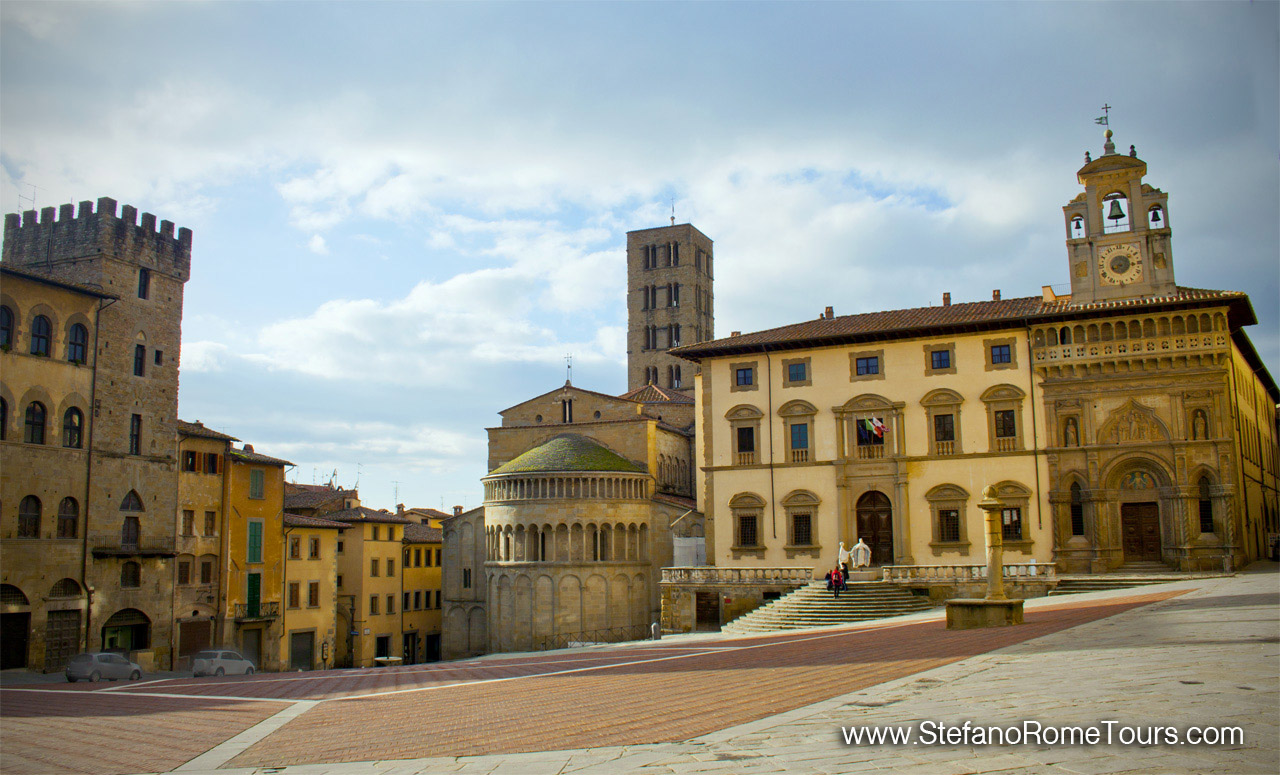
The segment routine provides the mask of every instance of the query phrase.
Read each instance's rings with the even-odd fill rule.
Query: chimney
[[[247,443],[243,445],[243,451],[249,453],[253,453],[254,449],[253,445]]]
[[[463,511],[463,506],[459,505],[455,505],[453,508],[453,512],[454,516],[462,515]]]
[[[737,337],[741,335],[741,331],[732,331],[730,335],[732,337]]]
[[[828,305],[825,309],[825,319],[833,319],[833,307]]]
[[[1057,297],[1051,286],[1046,285],[1042,287],[1042,301],[1046,303],[1056,301]]]
[[[944,292],[943,297],[943,301],[942,303],[944,307],[951,305],[951,294],[948,292]]]
[[[1001,300],[1001,293],[999,289],[994,289],[992,293],[992,300],[997,301]]]
[[[398,503],[396,506],[396,514],[403,514],[405,510],[405,505],[402,503]]]

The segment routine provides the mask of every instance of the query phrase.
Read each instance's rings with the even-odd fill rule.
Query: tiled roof
[[[653,497],[654,500],[665,502],[691,510],[696,510],[696,500],[687,497],[666,493],[655,493]]]
[[[416,524],[409,520],[396,514],[383,510],[376,510],[361,506],[356,508],[342,510],[326,514],[325,518],[330,520],[348,523],[359,522],[390,523],[399,524]]]
[[[346,529],[348,525],[344,523],[321,518],[295,514],[285,512],[283,516],[285,526],[308,528]]]
[[[284,508],[294,508],[298,509],[315,508],[321,505],[346,498],[353,498],[358,499],[358,491],[352,490],[332,489],[326,485],[305,485],[285,482]]]
[[[198,421],[193,423],[181,420],[176,420],[178,431],[183,435],[193,437],[200,437],[225,441],[240,441],[240,439],[208,428]]]
[[[557,436],[544,443],[525,452],[490,472],[489,476],[516,473],[558,472],[611,472],[644,473],[644,468],[582,435],[565,433]]]
[[[431,508],[416,507],[406,509],[403,514],[407,515],[418,515],[435,519],[444,519],[453,516],[452,514]]]
[[[1245,293],[1178,287],[1173,295],[1072,305],[1069,298],[1047,301],[1039,296],[875,312],[812,320],[771,329],[675,348],[672,354],[694,361],[709,357],[770,349],[791,349],[940,334],[950,332],[998,329],[1035,323],[1069,319],[1095,314],[1122,314],[1151,308],[1205,306],[1209,303],[1233,303],[1233,313],[1242,315],[1239,324],[1250,324],[1256,321]],[[1242,304],[1244,309],[1235,311],[1236,304]]]
[[[665,403],[694,404],[695,402],[693,398],[678,391],[663,388],[654,384],[649,384],[623,394],[619,398],[646,403]]]
[[[260,454],[250,450],[232,448],[228,454],[229,457],[241,461],[251,463],[259,463],[276,466],[294,466],[292,462]]]
[[[19,270],[4,264],[0,266],[0,273],[7,274],[35,282],[53,286],[105,299],[118,299],[119,297],[102,291],[101,289],[86,285],[74,283],[48,276],[38,271],[33,267],[29,267]]]
[[[404,531],[403,543],[442,543],[443,532],[441,528],[435,528],[419,523],[414,522],[405,526]]]

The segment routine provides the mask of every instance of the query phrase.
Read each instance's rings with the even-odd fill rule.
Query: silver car
[[[108,652],[89,652],[75,655],[67,665],[65,673],[68,682],[75,682],[82,679],[92,682],[97,682],[104,678],[114,681],[123,678],[131,680],[139,680],[143,674],[140,666],[126,659],[119,654]]]
[[[246,674],[253,674],[255,670],[254,664],[235,651],[219,650],[205,650],[197,653],[193,660],[193,672],[196,677],[212,675],[216,676]]]

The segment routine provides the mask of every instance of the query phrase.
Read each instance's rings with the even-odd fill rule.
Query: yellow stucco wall
[[[911,339],[860,346],[842,346],[718,358],[703,362],[698,407],[703,418],[705,483],[699,492],[703,507],[714,520],[713,553],[717,565],[824,568],[834,564],[840,540],[851,546],[857,541],[854,512],[857,499],[870,489],[880,490],[906,512],[900,524],[908,533],[897,561],[925,564],[981,562],[982,512],[975,506],[984,485],[1014,481],[1030,492],[1043,492],[1048,469],[1029,450],[1045,443],[1043,417],[1033,407],[1039,395],[1038,383],[1033,386],[1025,333],[1016,329],[1003,332]],[[896,409],[857,411],[857,416],[881,417],[891,428],[885,444],[901,444],[896,473],[886,473],[887,461],[854,461],[844,470],[837,461],[841,435],[836,410],[862,398]],[[963,488],[969,495],[962,519],[970,545],[967,550],[933,547],[933,515],[926,492],[946,483]],[[941,388],[961,395],[957,421],[958,454],[943,456],[932,454],[929,413],[921,400]],[[1025,544],[1009,548],[1009,561],[1052,561],[1051,523],[1047,497],[1029,501],[1023,515]],[[765,552],[733,555],[734,529],[729,502],[744,492],[763,500],[760,531]],[[1011,385],[1019,412],[1020,450],[995,452],[991,416],[983,396]],[[785,499],[803,490],[817,497],[814,543],[819,551],[788,553]],[[806,402],[816,410],[810,421],[810,459],[791,463],[786,423],[778,412],[793,401]],[[732,413],[745,407],[760,414],[756,465],[735,465]],[[809,358],[810,384],[787,386],[783,360]],[[853,379],[851,357],[862,353],[880,357],[880,374],[872,378]],[[993,340],[1009,341],[1014,362],[1010,368],[992,368],[987,353]],[[952,370],[934,373],[928,366],[930,350],[952,348]],[[745,365],[755,367],[755,389],[735,390],[735,369]]]
[[[351,629],[357,634],[350,636],[350,664],[355,667],[373,667],[379,637],[387,638],[387,656],[402,657],[402,638],[400,625],[401,595],[401,540],[403,536],[403,524],[355,522],[344,533],[344,551],[339,562],[339,572],[343,577],[343,587],[339,590],[340,606],[350,611]],[[371,597],[377,597],[377,613],[371,613]],[[378,561],[378,576],[372,576],[372,561]],[[387,574],[387,560],[392,560],[394,571]],[[390,614],[387,610],[387,601],[392,600],[394,609]]]
[[[286,526],[284,530],[285,574],[285,590],[282,614],[280,653],[284,669],[325,669],[333,665],[336,654],[337,623],[336,618],[337,590],[336,585],[337,563],[336,548],[339,530],[335,529]],[[311,584],[318,584],[318,598],[314,605],[310,598]],[[290,586],[297,584],[297,606],[292,606]],[[298,556],[293,556],[292,541],[298,541]],[[309,664],[304,655],[308,647],[312,655]],[[295,654],[295,639],[301,640]]]
[[[417,655],[404,654],[407,661],[411,656],[415,662],[425,661],[430,655],[425,647],[430,636],[440,637],[441,631],[441,571],[442,543],[438,542],[404,543],[403,557],[402,633],[417,633]],[[407,606],[403,597],[408,599]]]
[[[223,645],[238,647],[242,652],[251,652],[254,639],[260,639],[258,670],[274,671],[282,668],[280,611],[282,607],[284,574],[283,553],[283,467],[237,460],[233,453],[226,469],[230,479],[226,525],[228,533],[225,573],[226,599]],[[249,525],[256,522],[262,523],[263,537],[260,561],[252,561],[248,553]],[[249,580],[252,573],[260,576],[260,605],[257,616],[247,609]],[[263,498],[251,497],[250,486],[254,470],[263,472]]]

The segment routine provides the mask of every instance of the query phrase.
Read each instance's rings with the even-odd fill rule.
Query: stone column
[[[987,588],[986,600],[1007,600],[1004,590],[1003,577],[1003,539],[1001,519],[1002,504],[995,496],[993,487],[989,486],[983,489],[982,498],[977,505],[983,511],[986,528],[987,575]]]

